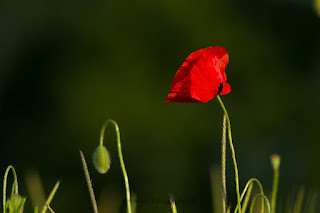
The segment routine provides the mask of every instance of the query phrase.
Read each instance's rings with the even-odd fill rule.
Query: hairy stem
[[[224,114],[223,117],[223,122],[222,139],[221,156],[221,163],[222,187],[222,201],[223,213],[226,213],[226,200],[227,196],[226,187],[226,128],[227,130],[226,123],[226,114]]]
[[[230,148],[232,153],[232,157],[233,161],[235,174],[236,188],[237,199],[238,207],[239,207],[238,212],[242,213],[241,209],[240,196],[239,184],[239,180],[238,169],[236,160],[235,151],[232,141],[231,126],[229,117],[226,109],[219,95],[217,95],[217,98],[223,110],[225,115],[226,115],[228,128],[228,136]]]
[[[80,153],[80,154],[83,166],[85,176],[89,191],[92,203],[93,209],[94,209],[94,213],[98,213],[98,209],[94,193],[90,177],[89,172],[87,166],[87,162],[86,164],[85,158],[81,150]]]

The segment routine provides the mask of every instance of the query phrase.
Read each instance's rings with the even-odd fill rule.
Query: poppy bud
[[[278,154],[274,154],[270,156],[271,163],[273,167],[274,170],[278,170],[280,166],[280,163],[281,159],[279,155]]]
[[[110,167],[111,161],[109,153],[105,147],[106,146],[98,146],[95,151],[93,155],[93,163],[95,168],[99,173],[104,174],[108,171]]]
[[[22,213],[23,211],[24,205],[26,198],[21,197],[19,194],[14,194],[8,201],[7,199],[7,204],[6,204],[9,211],[10,212],[17,212]]]

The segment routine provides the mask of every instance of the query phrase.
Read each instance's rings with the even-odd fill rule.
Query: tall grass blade
[[[175,202],[172,196],[171,195],[170,201],[171,205],[172,213],[177,213],[177,210]]]
[[[46,201],[41,213],[45,213],[53,198],[59,187],[60,183],[60,181],[57,181],[57,182],[51,192],[47,200],[48,201]]]
[[[294,206],[294,213],[301,213],[302,206],[304,198],[304,189],[305,188],[301,187],[298,192],[297,195],[296,200]]]

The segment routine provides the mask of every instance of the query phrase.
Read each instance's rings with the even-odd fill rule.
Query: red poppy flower
[[[229,56],[227,51],[223,48],[219,46],[215,46],[213,47],[209,47],[195,51],[189,55],[179,69],[174,77],[173,82],[170,89],[170,92],[165,102],[201,102],[205,103],[212,99],[219,94],[222,95],[228,94],[231,90],[230,84],[226,83],[227,77],[225,73],[225,68],[229,61]]]

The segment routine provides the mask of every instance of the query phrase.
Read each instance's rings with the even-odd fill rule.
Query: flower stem
[[[18,186],[17,175],[15,170],[13,166],[11,165],[9,166],[8,166],[5,172],[3,184],[3,212],[5,213],[6,211],[6,194],[7,180],[8,174],[10,170],[11,169],[14,176],[14,190],[15,188],[14,193],[17,194],[18,194]]]
[[[251,178],[247,183],[245,186],[245,187],[242,193],[240,198],[240,202],[242,201],[246,193],[249,193],[249,189],[250,185],[254,182],[256,182],[259,187],[260,191],[260,194],[263,195],[264,195],[264,193],[262,185],[259,180],[255,178]],[[264,211],[264,199],[265,198],[261,197],[262,198],[261,203],[261,213],[265,212]],[[238,210],[238,206],[237,205],[234,211],[234,213]],[[243,207],[242,212],[245,212],[245,210]]]
[[[226,188],[226,128],[227,130],[226,123],[226,116],[224,113],[223,118],[223,122],[222,139],[221,156],[221,163],[222,187],[222,201],[223,201],[222,205],[223,209],[223,213],[226,213],[226,199],[227,195]]]
[[[250,183],[245,197],[244,200],[242,208],[242,213],[245,213],[249,202],[253,186],[253,185],[254,184]]]
[[[229,117],[226,109],[219,95],[216,96],[223,110],[225,115],[226,115],[228,128],[228,136],[230,148],[232,153],[232,157],[234,166],[235,176],[236,185],[237,201],[239,207],[238,212],[242,213],[241,209],[239,184],[239,178],[237,164],[236,160],[235,151],[232,141],[231,126]]]
[[[271,204],[271,213],[275,213],[276,211],[276,206],[277,194],[279,179],[279,172],[280,160],[280,156],[276,154],[275,154],[270,157],[271,158],[271,162],[273,167],[274,174],[273,183],[272,193]]]
[[[103,142],[104,134],[106,128],[109,123],[113,124],[115,128],[116,132],[117,143],[118,147],[118,152],[121,166],[124,178],[125,184],[127,201],[127,205],[128,213],[132,213],[131,206],[130,194],[129,183],[127,173],[125,167],[122,153],[120,137],[120,133],[118,125],[114,120],[108,119],[103,126],[101,131],[100,142],[100,146],[103,146]]]
[[[272,193],[271,208],[271,212],[274,213],[276,212],[276,204],[277,190],[278,186],[279,174],[279,170],[275,170],[274,173],[273,188]]]

